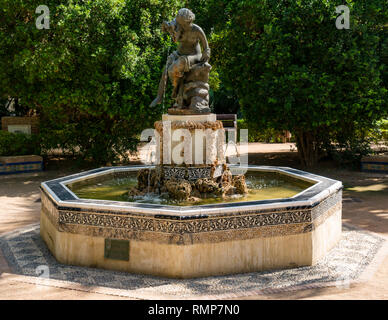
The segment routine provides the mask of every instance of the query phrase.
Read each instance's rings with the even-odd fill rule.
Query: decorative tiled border
[[[367,172],[388,173],[388,162],[384,162],[362,161],[361,164],[361,170]]]
[[[106,174],[131,171],[137,171],[143,168],[149,168],[145,166],[129,166],[127,167],[113,167],[101,168],[49,181],[42,183],[41,188],[52,198],[56,205],[70,210],[105,211],[113,210],[115,212],[121,211],[125,212],[138,213],[142,215],[165,215],[177,219],[183,219],[187,217],[200,216],[210,214],[236,212],[254,210],[302,208],[300,207],[311,208],[318,204],[329,195],[334,193],[342,188],[342,183],[338,181],[299,170],[283,167],[253,166],[246,167],[230,166],[231,171],[246,170],[252,171],[275,172],[315,183],[314,185],[291,198],[241,202],[233,203],[226,203],[207,205],[181,207],[177,206],[150,204],[142,204],[130,202],[122,202],[102,200],[80,199],[65,185]]]
[[[310,232],[330,216],[341,209],[342,190],[338,191],[324,200],[318,205],[311,208],[291,208],[269,212],[267,211],[254,210],[246,212],[238,212],[234,215],[224,215],[220,214],[199,217],[195,216],[184,219],[173,219],[167,216],[146,216],[134,215],[129,212],[105,212],[72,211],[56,207],[46,194],[42,191],[42,212],[59,231],[92,236],[119,239],[130,239],[142,241],[156,241],[161,243],[178,244],[178,245],[209,242],[218,242],[232,240],[241,240],[254,238],[258,236],[263,237],[269,237],[280,236]]]
[[[8,163],[4,164],[0,163],[0,175],[14,174],[18,173],[35,172],[42,171],[43,169],[43,162],[41,161],[36,161],[34,162],[28,162]]]

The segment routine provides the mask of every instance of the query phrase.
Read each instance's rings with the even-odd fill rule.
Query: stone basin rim
[[[144,168],[153,168],[156,166],[138,165],[114,167],[105,167],[91,170],[44,182],[41,185],[41,190],[48,195],[56,207],[60,207],[65,210],[79,211],[80,209],[97,210],[107,211],[107,210],[127,212],[142,214],[148,214],[165,216],[176,215],[179,217],[193,215],[199,217],[203,214],[220,213],[225,214],[245,211],[290,208],[296,207],[305,209],[313,207],[332,194],[343,188],[342,182],[300,170],[287,167],[249,165],[245,166],[230,165],[231,170],[242,169],[248,169],[249,171],[266,172],[276,172],[313,183],[315,184],[305,189],[292,197],[286,198],[248,201],[229,203],[210,204],[193,206],[177,206],[146,203],[125,202],[91,199],[82,199],[77,197],[67,186],[68,184],[115,172],[126,171],[137,171]]]

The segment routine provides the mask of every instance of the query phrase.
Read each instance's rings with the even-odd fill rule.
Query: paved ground
[[[39,223],[7,234],[0,238],[0,247],[9,264],[12,264],[12,269],[23,282],[29,282],[76,290],[80,289],[80,285],[92,293],[98,293],[142,299],[190,299],[194,300],[225,299],[280,292],[335,286],[346,287],[355,282],[366,281],[370,277],[371,271],[379,263],[379,257],[388,253],[387,240],[373,233],[345,224],[343,225],[342,236],[338,244],[326,256],[313,266],[290,269],[207,277],[194,279],[178,280],[99,269],[64,265],[58,263],[48,250],[39,233]],[[47,279],[41,276],[44,270],[46,271]]]
[[[322,163],[319,167],[309,170],[315,173],[325,175],[343,181],[345,186],[344,195],[349,201],[344,203],[343,212],[343,221],[373,232],[388,239],[388,175],[365,173],[355,171],[334,169],[331,163]],[[13,230],[38,222],[40,213],[39,190],[40,182],[69,174],[78,170],[69,168],[65,169],[51,165],[47,171],[41,173],[4,176],[0,176],[0,235]],[[21,276],[13,275],[6,262],[0,252],[0,299],[117,299],[117,296],[87,292],[83,287],[67,289],[31,284]],[[368,283],[351,286],[347,289],[329,288],[322,288],[283,293],[274,295],[259,295],[243,298],[254,299],[388,299],[388,256],[381,263]],[[249,144],[249,163],[255,164],[288,166],[300,168],[298,162],[296,153],[292,144]]]

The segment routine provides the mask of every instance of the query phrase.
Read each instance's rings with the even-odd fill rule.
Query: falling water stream
[[[146,160],[147,164],[150,165],[154,164],[153,158],[156,156],[153,150],[152,151],[152,147],[157,145],[156,144],[155,137],[152,137],[151,142],[150,140],[149,146],[147,151]],[[166,61],[165,69],[163,73],[164,77],[164,85],[162,105],[162,110],[164,110],[165,104],[165,95],[168,77],[168,69],[167,71],[168,64],[168,60],[170,49],[170,47],[168,47]],[[149,168],[148,172],[147,191],[146,197],[148,198],[152,195],[150,195],[151,170]]]
[[[165,69],[166,74],[165,77],[164,89],[163,94],[162,107],[163,109],[161,110],[164,110],[165,104],[165,95],[167,83],[168,77],[168,60],[170,49],[170,47],[168,47],[167,54]]]

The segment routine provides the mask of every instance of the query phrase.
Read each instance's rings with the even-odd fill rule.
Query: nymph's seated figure
[[[162,30],[170,33],[174,42],[179,42],[178,49],[169,56],[159,84],[158,94],[156,98],[151,104],[152,107],[162,102],[164,92],[168,76],[171,80],[173,87],[173,91],[172,96],[175,100],[174,107],[169,109],[169,113],[188,114],[201,114],[210,112],[209,103],[209,91],[208,79],[211,66],[207,63],[210,57],[210,49],[205,35],[202,29],[197,25],[193,23],[196,15],[188,9],[184,8],[179,10],[178,14],[174,20],[170,22],[163,22],[162,26]]]

